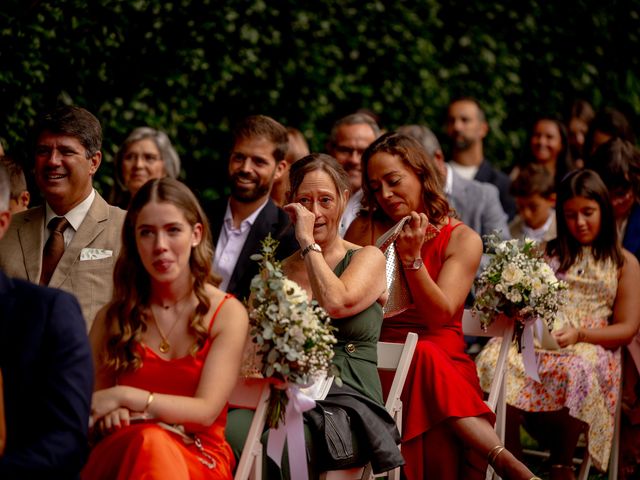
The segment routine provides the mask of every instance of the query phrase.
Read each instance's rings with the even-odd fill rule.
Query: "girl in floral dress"
[[[605,470],[608,464],[614,425],[614,417],[620,389],[620,347],[632,339],[640,323],[640,300],[635,291],[640,280],[640,268],[635,257],[619,245],[614,218],[606,187],[596,173],[588,169],[570,173],[559,186],[557,211],[558,237],[546,246],[547,256],[558,277],[568,283],[568,298],[553,324],[553,333],[561,349],[552,351],[536,349],[538,355],[540,383],[526,376],[521,357],[513,346],[510,352],[507,374],[507,403],[517,409],[534,436],[541,436],[551,450],[551,479],[573,479],[572,459],[579,435],[587,429],[588,447],[593,463],[599,470]],[[491,341],[476,359],[482,388],[488,392],[501,341],[496,339]]]

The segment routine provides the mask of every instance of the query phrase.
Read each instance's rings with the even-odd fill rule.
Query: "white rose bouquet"
[[[555,273],[544,259],[543,252],[535,241],[530,239],[502,241],[498,234],[485,235],[487,253],[491,255],[490,261],[475,282],[476,289],[473,310],[480,317],[483,327],[490,325],[498,315],[505,315],[516,320],[516,340],[521,348],[521,335],[525,322],[540,319],[550,330],[559,307],[565,300],[564,291],[567,287],[566,283],[557,279]]]
[[[263,240],[260,254],[256,254],[250,257],[260,263],[260,272],[252,279],[249,309],[252,341],[257,345],[257,352],[261,360],[261,372],[264,377],[273,379],[281,386],[307,387],[322,375],[335,375],[335,368],[331,361],[334,355],[333,346],[337,341],[333,332],[337,329],[330,324],[330,318],[315,300],[310,301],[306,292],[296,283],[290,280],[283,274],[280,264],[275,258],[275,252],[279,242],[269,235]],[[288,397],[284,388],[272,388],[268,418],[268,426],[275,428],[279,422],[284,420]]]

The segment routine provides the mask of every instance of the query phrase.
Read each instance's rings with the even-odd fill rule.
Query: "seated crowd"
[[[640,158],[631,130],[622,113],[608,108],[596,114],[586,102],[576,102],[566,123],[551,115],[538,118],[532,128],[526,156],[507,174],[493,167],[482,151],[488,125],[479,102],[467,96],[450,102],[446,125],[451,157],[447,162],[436,135],[426,125],[405,125],[384,134],[370,113],[357,112],[334,122],[325,153],[311,153],[301,132],[264,115],[248,116],[235,126],[227,166],[230,197],[202,205],[189,187],[179,180],[181,162],[166,133],[146,126],[134,129],[116,154],[114,187],[107,202],[92,186],[101,162],[102,131],[98,119],[84,108],[66,105],[40,116],[34,128],[35,181],[45,204],[27,209],[30,198],[21,164],[4,155],[0,164],[0,478],[165,479],[232,479],[253,414],[227,406],[246,358],[249,330],[248,300],[259,263],[252,259],[267,234],[280,242],[276,253],[284,272],[326,311],[337,329],[334,362],[341,375],[315,409],[304,413],[309,478],[318,478],[323,471],[371,463],[375,474],[399,467],[405,479],[483,479],[489,465],[504,479],[534,480],[520,444],[521,426],[550,452],[549,479],[575,479],[572,461],[582,433],[594,467],[605,472],[610,458],[618,404],[624,402],[622,429],[631,446],[621,451],[620,478],[638,478],[640,454],[631,447],[640,439],[640,297],[634,293],[640,281]],[[483,265],[483,235],[496,231],[506,238],[532,238],[542,244],[547,262],[568,285],[568,301],[560,309],[551,331],[561,350],[537,349],[539,382],[527,376],[515,344],[509,351],[506,380],[507,438],[504,446],[493,427],[497,417],[484,401],[496,367],[500,338],[483,347],[462,334],[462,316],[473,297],[473,283]],[[399,427],[383,406],[393,378],[377,370],[377,341],[403,343],[409,331],[417,333],[418,341],[402,394],[403,422]],[[327,454],[329,437],[317,423],[328,410],[349,417],[335,427],[350,454],[339,465]],[[264,455],[264,478],[296,478],[285,460],[278,466]],[[391,275],[378,239],[393,231],[397,268]],[[390,281],[413,300],[399,309],[388,308]],[[470,345],[483,350],[472,360]]]

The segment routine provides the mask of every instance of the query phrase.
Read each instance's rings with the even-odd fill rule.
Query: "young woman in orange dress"
[[[134,196],[125,220],[122,250],[114,271],[115,288],[112,301],[99,312],[90,333],[96,369],[96,384],[92,404],[93,431],[104,436],[94,447],[82,474],[84,479],[232,479],[233,456],[224,436],[228,398],[237,380],[248,327],[247,313],[241,303],[215,287],[216,283],[211,271],[212,249],[207,221],[193,193],[177,180],[164,178],[149,181]]]

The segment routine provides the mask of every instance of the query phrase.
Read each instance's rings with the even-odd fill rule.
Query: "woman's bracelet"
[[[147,413],[148,410],[150,406],[154,399],[154,393],[150,391],[147,399],[146,404],[144,408],[143,413]]]
[[[586,336],[586,335],[583,329],[582,328],[578,328],[577,342],[575,343],[584,342],[585,342]]]

